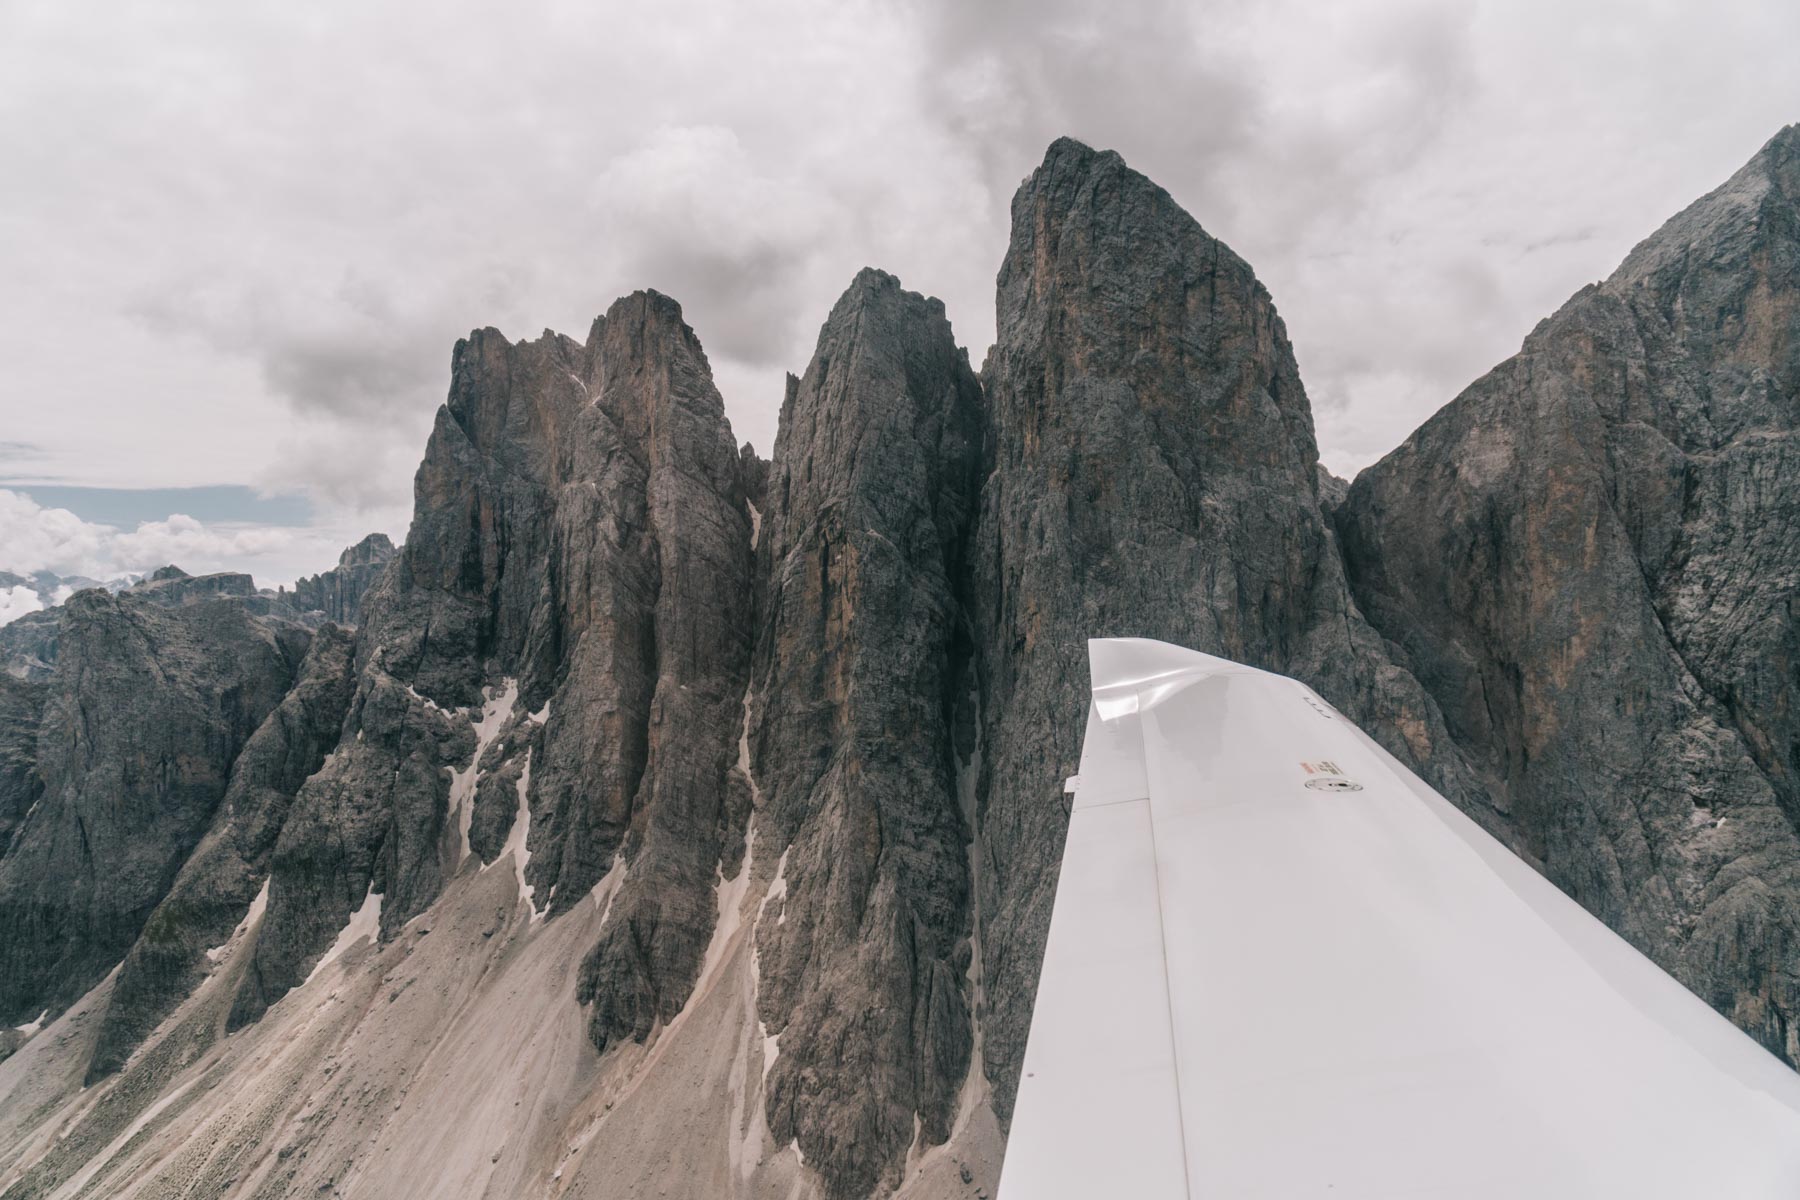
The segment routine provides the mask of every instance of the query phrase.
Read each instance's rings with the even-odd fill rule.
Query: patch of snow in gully
[[[517,700],[518,688],[516,679],[504,679],[499,689],[487,689],[485,702],[479,717],[470,718],[476,737],[476,747],[466,767],[451,771],[450,809],[454,816],[458,834],[457,864],[463,862],[470,853],[469,836],[480,763],[487,750],[510,718]]]
[[[699,996],[724,959],[727,947],[741,925],[741,906],[750,882],[755,840],[755,828],[753,817],[747,834],[744,858],[736,875],[729,882],[723,878],[722,865],[716,869],[715,889],[717,909],[714,932],[705,955],[700,976],[693,993]]]
[[[548,906],[539,912],[534,899],[535,888],[526,881],[526,870],[531,856],[527,847],[530,824],[528,795],[531,772],[531,753],[529,749],[516,786],[517,804],[515,816],[499,855],[493,861],[482,866],[483,872],[511,853],[520,898],[525,902],[532,923],[539,921],[548,913]]]
[[[313,968],[302,985],[308,984],[330,963],[338,959],[359,941],[366,938],[373,942],[378,939],[383,895],[373,892],[372,883],[361,907],[351,915],[346,925],[326,953]]]
[[[242,938],[261,918],[266,909],[270,886],[269,877],[266,876],[257,894],[253,899],[244,917],[228,937],[225,943],[205,951],[206,958],[215,964],[222,960]]]

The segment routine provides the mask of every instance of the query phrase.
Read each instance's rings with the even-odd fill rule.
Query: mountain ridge
[[[674,300],[650,290],[621,297],[577,340],[554,332],[516,343],[487,328],[457,342],[402,548],[369,539],[277,604],[236,579],[167,577],[133,597],[76,596],[37,678],[0,681],[0,906],[40,904],[71,871],[43,831],[81,825],[131,751],[77,772],[65,713],[132,692],[108,737],[157,721],[171,743],[209,748],[192,801],[140,800],[178,815],[115,919],[89,921],[79,971],[47,959],[54,938],[0,933],[0,1016],[20,1025],[0,1079],[0,1188],[22,1197],[105,1176],[106,1195],[204,1180],[231,1195],[435,1188],[490,1195],[974,1196],[993,1186],[1022,1058],[1087,700],[1086,638],[1149,636],[1301,677],[1451,799],[1791,1064],[1800,966],[1800,806],[1782,739],[1800,740],[1790,537],[1796,254],[1793,128],[1532,333],[1525,346],[1347,487],[1320,468],[1310,406],[1280,313],[1250,266],[1115,153],[1059,138],[1015,196],[988,360],[974,372],[941,304],[865,267],[826,317],[806,371],[789,379],[770,460],[735,440],[703,350]],[[81,672],[131,626],[145,636],[114,668],[199,664],[149,685]],[[509,1132],[498,1148],[454,1133],[462,1121]],[[214,729],[226,693],[243,713]]]

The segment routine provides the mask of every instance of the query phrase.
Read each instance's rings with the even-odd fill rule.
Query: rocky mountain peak
[[[1785,126],[1774,135],[1746,165],[1746,169],[1759,168],[1766,172],[1779,188],[1791,201],[1795,193],[1793,172],[1800,163],[1800,121]]]
[[[1720,188],[1695,202],[1638,246],[1604,284],[1582,290],[1527,338],[1519,354],[1477,381],[1354,483],[1337,516],[1358,601],[1440,703],[1456,743],[1473,764],[1505,835],[1564,889],[1788,1061],[1800,1063],[1800,988],[1794,966],[1800,935],[1800,634],[1792,605],[1800,548],[1792,519],[1800,474],[1794,396],[1800,388],[1800,220],[1796,219],[1798,133],[1790,126]]]
[[[984,939],[985,1063],[1000,1116],[1010,1113],[1066,817],[1058,781],[1075,771],[1086,692],[1085,639],[1096,636],[1149,636],[1299,676],[1377,731],[1411,762],[1429,761],[1439,752],[1441,728],[1432,705],[1412,679],[1394,668],[1350,598],[1333,534],[1323,514],[1311,412],[1283,323],[1251,267],[1118,156],[1059,141],[1014,198],[1012,237],[998,278],[997,341],[981,378],[991,424],[972,562],[973,613],[982,657],[983,922],[1007,931],[1005,939]]]
[[[1124,160],[1116,151],[1098,150],[1075,138],[1065,136],[1056,139],[1048,146],[1039,166],[1027,180],[1019,192],[1051,192],[1064,182],[1077,184],[1093,175],[1097,168],[1110,172],[1127,172],[1134,179],[1120,179],[1129,184],[1140,181],[1152,187],[1156,186],[1151,181],[1126,167]]]
[[[118,597],[95,591],[8,627],[22,678],[0,677],[0,1017],[1,1138],[27,1195],[94,1186],[339,1193],[947,1196],[990,1189],[1019,1077],[1087,702],[1087,637],[1154,637],[1301,677],[1569,892],[1774,1050],[1800,1062],[1800,642],[1792,606],[1796,580],[1794,128],[1722,188],[1689,208],[1349,488],[1319,466],[1309,405],[1281,317],[1250,266],[1117,155],[1062,138],[1018,190],[996,294],[996,344],[977,378],[941,304],[873,267],[858,272],[825,319],[806,370],[787,379],[771,458],[735,441],[700,343],[672,299],[647,290],[618,299],[579,339],[477,330],[456,345],[402,548],[372,535],[311,581],[306,625],[228,576],[169,575]]]
[[[1192,453],[1208,447],[1229,455],[1300,456],[1309,475],[1317,456],[1310,411],[1284,327],[1265,289],[1245,261],[1208,234],[1165,190],[1126,165],[1122,157],[1064,138],[1053,144],[1039,168],[1022,185],[1012,203],[1012,238],[998,278],[996,352],[1037,356],[1045,346],[1067,342],[1084,377],[1111,379],[1132,389],[1157,439],[1176,438]],[[1042,389],[1058,390],[1061,380],[1054,374],[1037,387],[998,395],[997,406],[1018,405],[1016,416],[1034,422]],[[1055,374],[1077,364],[1054,355],[1044,365]],[[1013,373],[1002,359],[987,366],[989,372]],[[1192,386],[1173,387],[1176,372],[1192,377]],[[1188,407],[1171,403],[1180,394],[1202,402]]]
[[[339,567],[351,567],[384,564],[394,556],[396,548],[386,533],[377,532],[370,534],[341,553],[338,562]]]
[[[655,290],[644,290],[619,299],[607,311],[593,359],[600,373],[592,382],[597,402],[609,408],[630,436],[658,457],[672,452],[675,445],[690,442],[707,444],[709,457],[723,445],[735,451],[721,397],[712,383],[709,363],[697,337],[684,320],[680,304]],[[736,486],[720,477],[712,482],[721,487]]]
[[[77,592],[57,613],[57,654],[54,672],[26,711],[38,714],[32,806],[23,811],[0,863],[0,1024],[24,1023],[47,1007],[59,1012],[106,976],[143,930],[146,918],[212,823],[241,749],[289,690],[311,639],[299,625],[263,620],[231,598],[170,604],[154,593],[112,593],[96,588]],[[180,586],[189,577],[161,573],[153,588]]]
[[[336,568],[297,580],[291,595],[281,597],[301,612],[321,614],[322,619],[344,625],[354,625],[360,618],[362,599],[379,579],[397,552],[385,533],[372,533],[341,553]]]
[[[273,862],[265,935],[237,1019],[248,1020],[302,979],[353,911],[377,894],[386,935],[429,906],[467,859],[511,858],[526,910],[536,919],[578,906],[620,861],[630,873],[610,902],[616,917],[581,984],[596,1043],[641,1037],[677,1012],[693,984],[712,921],[704,897],[720,861],[741,850],[744,811],[728,786],[749,650],[750,527],[739,454],[698,342],[672,299],[642,291],[615,302],[582,344],[554,333],[515,345],[495,330],[477,330],[455,348],[450,389],[415,483],[415,517],[405,545],[368,599],[355,650],[359,673],[343,750],[302,787]],[[467,792],[451,793],[451,773],[466,772]]]
[[[864,269],[832,309],[804,375],[790,383],[769,477],[757,557],[762,580],[748,745],[764,801],[754,816],[757,854],[780,858],[781,899],[755,931],[760,970],[759,1016],[783,1048],[765,1079],[769,1128],[821,1167],[832,1196],[857,1197],[896,1186],[910,1146],[928,1148],[950,1139],[971,1052],[969,909],[971,825],[950,727],[974,684],[964,600],[964,546],[973,511],[981,440],[980,389],[938,301],[907,291],[888,273]]]
[[[1728,286],[1731,279],[1741,275],[1746,288],[1772,265],[1779,270],[1787,262],[1758,263],[1762,251],[1793,242],[1800,222],[1800,124],[1784,128],[1726,182],[1690,205],[1635,248],[1603,286],[1609,291],[1621,295],[1633,288],[1647,287],[1664,294],[1669,303],[1684,287],[1692,292],[1700,279],[1709,277]]]

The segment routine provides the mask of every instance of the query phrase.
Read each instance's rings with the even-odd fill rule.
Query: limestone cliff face
[[[14,966],[20,1011],[57,1013],[117,963],[121,971],[104,1013],[105,1032],[92,1058],[91,1079],[112,1071],[206,974],[205,951],[225,940],[259,890],[290,799],[336,744],[347,698],[350,638],[279,593],[257,590],[249,575],[228,572],[196,577],[171,564],[136,582],[89,588],[7,627],[0,648],[9,669],[0,689],[0,882],[18,916],[0,929],[0,956]],[[362,549],[386,543],[379,535],[345,552],[344,561],[363,561]]]
[[[60,622],[60,606],[25,614],[0,627],[0,671],[10,678],[41,682],[49,679],[54,672]]]
[[[836,1196],[860,1196],[893,1187],[915,1135],[927,1147],[947,1140],[971,1054],[969,813],[962,806],[953,726],[970,713],[969,635],[960,590],[981,442],[979,387],[939,303],[903,290],[893,277],[865,269],[831,311],[804,377],[790,383],[768,482],[758,552],[763,589],[756,657],[751,751],[761,792],[755,818],[755,855],[781,865],[758,927],[759,1016],[780,1047],[766,1081],[769,1129],[779,1144],[794,1139]]]
[[[288,596],[256,592],[246,577],[165,572],[120,597],[87,591],[0,639],[0,1023],[25,1025],[88,994],[51,1032],[2,1036],[0,1178],[43,1195],[103,1159],[167,1192],[250,1195],[397,1185],[442,1194],[975,1195],[989,1189],[1025,1046],[1087,703],[1087,637],[1158,637],[1302,677],[1581,900],[1777,1051],[1800,1058],[1800,483],[1793,437],[1800,383],[1800,135],[1789,129],[1730,183],[1677,218],[1347,492],[1319,466],[1309,405],[1280,316],[1250,267],[1117,156],[1060,140],[1019,190],[997,292],[998,340],[978,380],[938,303],[864,270],[830,312],[804,375],[790,379],[771,460],[735,444],[699,342],[670,298],[643,291],[616,302],[586,335],[512,342],[486,329],[457,344],[402,551],[371,540]]]
[[[226,597],[245,598],[254,596],[257,591],[252,576],[241,572],[220,572],[197,577],[172,564],[157,569],[145,579],[133,585],[129,590],[134,596],[168,606],[178,606],[202,600]]]
[[[1096,636],[1150,636],[1298,676],[1371,727],[1414,763],[1433,760],[1442,725],[1414,681],[1393,667],[1350,599],[1333,535],[1322,514],[1311,413],[1283,324],[1250,267],[1120,158],[1066,140],[1056,143],[1013,202],[1013,235],[998,279],[997,344],[982,373],[992,425],[973,552],[971,594],[983,672],[981,825],[986,1064],[1001,1113],[1008,1113],[1021,1062],[1067,817],[1061,782],[1076,769],[1087,694],[1085,639]]]
[[[15,834],[42,795],[42,781],[36,770],[38,732],[48,692],[47,686],[0,673],[0,860],[9,850]]]
[[[196,987],[266,885],[270,857],[296,793],[337,742],[351,689],[351,640],[341,628],[328,624],[314,636],[291,689],[252,735],[233,762],[223,800],[205,837],[188,857],[120,966],[87,1076],[91,1082],[117,1069],[166,1015]]]
[[[534,912],[556,914],[584,900],[618,859],[628,874],[580,987],[597,1044],[646,1034],[681,1008],[714,923],[713,878],[740,854],[748,796],[731,786],[749,655],[750,525],[738,455],[700,347],[670,299],[641,292],[616,303],[583,344],[554,334],[516,346],[489,329],[457,345],[450,391],[417,478],[415,520],[404,550],[365,601],[356,652],[358,678],[340,746],[302,790],[275,852],[267,921],[234,1020],[246,1021],[305,976],[353,911],[377,902],[386,935],[424,911],[470,853],[487,863],[509,853]]]
[[[341,625],[354,626],[359,618],[361,599],[379,578],[397,551],[386,534],[375,533],[343,551],[337,565],[331,569],[296,581],[293,592],[284,597],[293,607],[303,612],[319,612],[325,620]]]
[[[1779,1054],[1800,1063],[1800,609],[1800,402],[1800,128],[1789,127],[1733,178],[1640,245],[1608,280],[1583,290],[1529,336],[1520,353],[1477,382],[1354,484],[1339,515],[1358,599],[1441,705],[1451,731],[1484,780],[1478,805],[1564,889]]]
[[[204,600],[170,608],[152,598],[93,589],[76,594],[60,611],[59,654],[54,674],[40,691],[20,693],[0,719],[10,724],[8,766],[0,778],[0,813],[18,815],[0,867],[0,1024],[22,1024],[62,1008],[94,986],[120,960],[213,820],[239,752],[291,685],[310,638],[299,626],[261,620],[231,600]],[[21,760],[34,726],[36,745],[28,768]]]
[[[639,293],[610,311],[590,386],[638,452],[620,464],[630,468],[627,497],[617,508],[584,515],[569,535],[585,534],[588,520],[599,518],[607,535],[622,538],[642,563],[636,612],[614,597],[605,562],[571,580],[571,607],[593,614],[594,626],[574,649],[567,703],[559,692],[545,730],[545,803],[560,841],[561,883],[547,870],[539,886],[556,888],[555,907],[565,909],[583,896],[617,854],[627,874],[612,901],[611,917],[584,967],[579,999],[593,1004],[588,1027],[597,1047],[626,1036],[640,1039],[679,1013],[697,979],[716,920],[715,880],[738,872],[749,805],[748,785],[735,774],[750,653],[751,521],[738,452],[698,343],[671,300]],[[583,758],[613,740],[619,756],[603,776],[600,805],[586,789]],[[616,717],[588,699],[597,691],[617,703]],[[577,663],[589,667],[586,679],[573,678]]]

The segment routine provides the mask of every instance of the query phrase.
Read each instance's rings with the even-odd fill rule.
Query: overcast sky
[[[1800,5],[1791,0],[1214,3],[843,2],[624,4],[136,3],[0,0],[0,487],[0,568],[106,575],[172,557],[192,571],[240,567],[271,583],[330,566],[340,547],[376,528],[404,537],[413,475],[458,336],[488,324],[515,338],[553,327],[579,336],[615,296],[649,286],[678,298],[708,351],[736,433],[768,453],[785,371],[803,369],[819,323],[858,267],[874,264],[941,298],[977,366],[993,336],[993,294],[1011,192],[1061,133],[1119,151],[1254,265],[1289,324],[1329,466],[1352,475],[1517,346],[1528,329],[1686,203],[1718,184],[1800,110]],[[204,486],[208,517],[166,492],[83,492]]]

